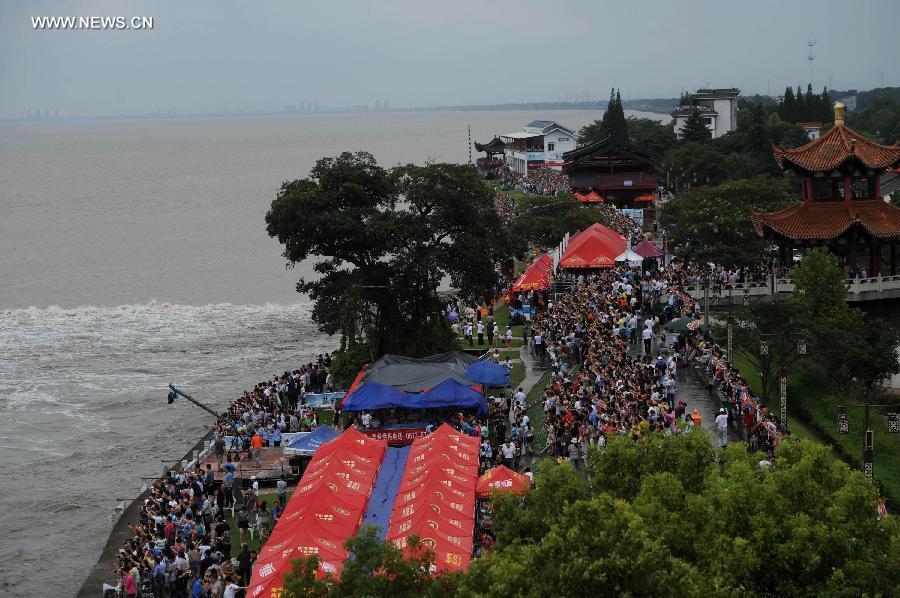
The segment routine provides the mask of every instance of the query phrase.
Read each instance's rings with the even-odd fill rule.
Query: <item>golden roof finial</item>
[[[834,118],[835,116],[834,125],[837,126],[842,126],[844,123],[844,119],[845,105],[839,101],[834,104]]]

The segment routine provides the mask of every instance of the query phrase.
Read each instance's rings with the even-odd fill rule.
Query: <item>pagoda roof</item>
[[[794,240],[828,240],[837,238],[857,224],[877,238],[893,238],[900,237],[900,209],[881,200],[860,201],[818,202],[802,202],[782,210],[770,213],[752,212],[751,219],[758,235],[764,236],[766,229],[779,236]]]
[[[803,146],[796,148],[785,148],[773,145],[774,157],[780,168],[794,167],[809,172],[825,172],[833,170],[850,160],[855,160],[870,169],[881,170],[900,164],[900,145],[888,146],[878,144],[866,138],[843,124],[837,124],[818,138]]]
[[[476,141],[474,144],[477,151],[491,153],[502,153],[505,149],[505,144],[499,137],[495,136],[491,141],[485,144],[481,144]]]
[[[573,163],[582,158],[603,153],[608,155],[615,154],[658,168],[660,160],[659,155],[654,151],[634,145],[627,141],[624,141],[612,136],[608,136],[604,139],[564,153],[563,158],[566,163]]]

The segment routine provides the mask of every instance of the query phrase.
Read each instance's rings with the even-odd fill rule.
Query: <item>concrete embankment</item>
[[[133,536],[129,525],[140,523],[140,509],[150,492],[149,488],[129,504],[115,523],[97,562],[90,571],[77,594],[77,598],[95,598],[102,595],[102,588],[104,583],[114,585],[118,582],[114,570],[117,554],[122,545]],[[195,452],[202,452],[205,447],[205,442],[210,439],[211,434],[206,434],[185,454],[180,463],[193,461]]]

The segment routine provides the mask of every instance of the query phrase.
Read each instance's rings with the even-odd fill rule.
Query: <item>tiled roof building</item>
[[[886,170],[900,167],[900,146],[886,146],[873,142],[844,125],[844,106],[839,103],[835,105],[835,126],[816,139],[799,148],[773,147],[774,158],[782,169],[794,171],[802,180],[802,201],[784,210],[768,213],[753,212],[752,220],[758,234],[778,244],[782,263],[791,264],[793,250],[824,244],[849,266],[853,275],[865,272],[870,276],[883,275],[882,250],[886,245],[890,251],[890,274],[896,273],[895,250],[900,233],[900,209],[883,201],[881,195],[881,176]]]

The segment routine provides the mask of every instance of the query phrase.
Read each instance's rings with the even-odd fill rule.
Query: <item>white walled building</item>
[[[522,131],[504,134],[499,137],[505,144],[505,160],[507,165],[511,170],[527,175],[529,168],[542,167],[561,171],[563,164],[563,154],[576,148],[576,135],[572,130],[554,121],[536,120],[525,126]]]
[[[732,88],[730,89],[701,89],[690,96],[688,104],[677,107],[672,113],[675,122],[674,126],[677,139],[682,137],[682,130],[687,120],[695,110],[699,110],[701,119],[710,131],[713,139],[718,138],[735,129],[737,125],[737,99],[740,93],[739,89]]]

